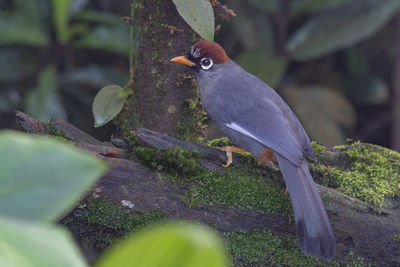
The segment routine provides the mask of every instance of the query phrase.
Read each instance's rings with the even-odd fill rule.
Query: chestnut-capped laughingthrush
[[[252,153],[259,161],[276,160],[280,168],[290,196],[294,214],[299,243],[302,250],[305,254],[312,254],[322,259],[331,260],[336,256],[336,241],[325,209],[308,168],[306,159],[315,160],[315,156],[309,139],[303,127],[293,112],[277,93],[266,84],[243,69],[233,61],[228,58],[223,48],[217,43],[203,40],[196,43],[191,49],[190,53],[185,56],[174,57],[171,61],[189,66],[194,71],[199,89],[202,104],[210,117],[222,131],[236,145]]]

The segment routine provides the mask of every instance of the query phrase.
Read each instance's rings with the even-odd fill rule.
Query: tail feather
[[[274,153],[279,165],[289,193],[294,213],[296,228],[301,249],[307,255],[313,254],[319,258],[326,260],[332,260],[336,254],[336,242],[331,225],[326,212],[325,208],[317,191],[316,186],[309,171],[306,160],[298,167],[279,154]]]

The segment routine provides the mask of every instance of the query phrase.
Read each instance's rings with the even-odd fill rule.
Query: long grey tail
[[[336,242],[331,225],[326,212],[325,208],[317,191],[316,186],[309,171],[306,160],[298,167],[277,153],[273,153],[278,162],[289,193],[294,213],[297,234],[301,249],[307,255],[312,254],[324,260],[332,260],[336,254]]]

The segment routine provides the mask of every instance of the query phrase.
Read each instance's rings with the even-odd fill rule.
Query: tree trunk
[[[193,75],[189,69],[177,64],[170,64],[170,59],[175,56],[184,55],[199,38],[185,21],[180,17],[175,6],[172,1],[148,0],[137,0],[137,8],[140,44],[135,57],[133,88],[134,93],[128,100],[119,118],[119,125],[124,136],[129,135],[130,131],[142,127],[148,128],[166,134],[184,139],[190,139],[197,135],[203,115],[198,98],[198,90]]]

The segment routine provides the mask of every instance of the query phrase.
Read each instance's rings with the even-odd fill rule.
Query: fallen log
[[[162,211],[166,217],[198,221],[210,225],[223,233],[239,231],[254,231],[268,229],[278,236],[290,236],[295,234],[291,216],[289,199],[282,195],[283,189],[280,174],[274,167],[260,167],[248,156],[235,155],[233,171],[219,167],[225,160],[225,154],[216,148],[175,139],[146,129],[138,129],[133,134],[135,140],[114,142],[118,147],[94,139],[73,126],[61,120],[53,121],[50,126],[61,132],[62,136],[76,143],[78,147],[87,150],[108,162],[111,166],[109,172],[100,180],[92,191],[91,197],[105,199],[132,212]],[[324,186],[316,185],[327,210],[338,244],[338,264],[345,264],[355,259],[348,259],[349,254],[363,258],[363,264],[373,263],[379,266],[400,266],[400,207],[398,195],[392,198],[386,197],[381,206],[373,205],[361,201]],[[249,173],[248,177],[240,178],[268,184],[282,192],[275,193],[284,203],[285,208],[275,210],[263,199],[252,200],[251,192],[242,198],[233,194],[233,201],[215,193],[211,183],[209,193],[206,186],[199,190],[200,185],[214,179],[209,173],[217,175],[219,180],[230,176],[235,170],[241,174]],[[340,157],[344,168],[348,168],[351,159],[341,156],[339,149],[329,150],[324,149],[323,153],[317,153],[320,162],[311,166],[312,175],[321,182],[321,166],[328,166]],[[17,121],[23,130],[31,133],[46,134],[48,127],[43,123],[21,112],[17,112]],[[236,264],[266,264],[264,255],[254,259],[235,259]],[[182,166],[168,158],[162,158],[164,151],[176,151],[166,157],[179,156],[189,160]],[[151,157],[147,159],[137,151],[147,151]],[[390,158],[396,166],[400,166],[399,162]],[[193,164],[190,155],[198,159]],[[194,154],[178,154],[187,151]],[[231,189],[223,187],[227,192]],[[219,186],[225,183],[219,181]],[[237,195],[241,192],[239,187]],[[396,170],[400,172],[400,167]]]

